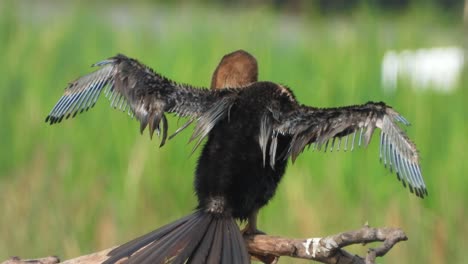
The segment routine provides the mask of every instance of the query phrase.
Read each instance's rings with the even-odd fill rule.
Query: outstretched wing
[[[408,183],[410,191],[422,198],[428,194],[421,172],[418,153],[415,145],[406,135],[397,123],[399,122],[409,126],[409,122],[393,109],[383,103],[376,103],[370,102],[363,105],[335,108],[329,108],[323,109],[300,106],[286,114],[279,115],[276,124],[272,126],[273,131],[272,136],[279,134],[290,135],[292,138],[286,158],[290,156],[293,160],[308,146],[313,145],[314,149],[330,151],[343,149],[345,151],[354,149],[355,144],[366,146],[370,141],[375,128],[380,128],[380,160],[392,170],[396,172],[398,179],[402,181],[404,187]],[[272,149],[275,144],[270,144]]]
[[[160,133],[160,126],[162,122],[162,137],[161,146],[164,145],[167,135],[167,120],[164,113],[167,112],[190,118],[188,123],[175,132],[177,133],[195,120],[198,122],[192,139],[205,137],[218,120],[224,117],[234,100],[237,91],[230,89],[217,90],[197,89],[187,85],[174,82],[158,74],[138,61],[120,54],[116,56],[92,65],[101,67],[101,68],[70,83],[65,90],[64,94],[50,112],[45,121],[51,124],[55,124],[88,110],[94,106],[102,92],[110,101],[111,107],[127,112],[131,117],[135,116],[140,122],[140,129],[141,133],[148,125],[151,138],[155,130]]]

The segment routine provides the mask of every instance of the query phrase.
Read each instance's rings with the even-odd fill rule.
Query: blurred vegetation
[[[308,11],[295,15],[265,6],[250,8],[197,5],[165,6],[141,3],[135,5],[62,2],[4,1],[0,3],[0,141],[0,260],[10,256],[35,257],[56,254],[64,259],[106,248],[129,240],[189,213],[196,204],[192,188],[193,174],[197,155],[189,156],[192,145],[187,145],[189,131],[177,137],[159,150],[158,139],[151,141],[147,135],[139,136],[137,123],[118,111],[111,110],[103,98],[89,113],[52,127],[45,124],[43,120],[69,81],[89,71],[88,65],[120,52],[139,59],[170,78],[200,86],[208,86],[212,72],[223,54],[239,49],[245,49],[258,57],[261,79],[288,84],[302,103],[323,107],[363,103],[370,100],[384,101],[398,109],[413,125],[408,128],[409,136],[416,141],[421,152],[423,172],[431,195],[423,200],[410,194],[378,161],[377,136],[367,150],[358,150],[353,153],[324,153],[306,152],[290,167],[274,199],[260,214],[259,227],[268,233],[295,237],[320,236],[360,227],[366,222],[374,226],[399,226],[407,232],[410,240],[399,245],[378,263],[463,263],[468,235],[468,182],[465,149],[468,144],[466,73],[457,90],[443,94],[428,90],[418,92],[402,80],[396,93],[384,93],[381,88],[380,65],[385,50],[453,45],[460,43],[463,33],[461,14],[445,13],[435,8],[410,8],[399,13],[382,11],[364,5],[347,13],[328,16]],[[182,122],[173,117],[169,122],[172,131]],[[304,263],[283,258],[280,263]],[[352,249],[364,253],[366,247],[357,246]]]

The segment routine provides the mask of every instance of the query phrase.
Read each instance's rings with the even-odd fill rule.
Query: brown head
[[[258,66],[255,57],[243,50],[239,50],[228,54],[224,56],[218,65],[212,76],[211,89],[219,89],[227,87],[241,87],[257,81],[258,77]]]

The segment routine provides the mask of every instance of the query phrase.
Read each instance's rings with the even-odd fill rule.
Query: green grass
[[[421,153],[423,171],[431,195],[423,201],[408,193],[395,178],[379,164],[376,136],[368,149],[348,153],[305,153],[290,167],[272,202],[260,212],[259,227],[267,233],[295,237],[320,236],[361,227],[367,220],[371,226],[398,226],[406,231],[410,241],[397,245],[380,263],[463,263],[468,233],[468,182],[465,149],[468,143],[466,76],[454,93],[442,94],[430,91],[415,91],[403,80],[395,94],[383,93],[380,82],[380,63],[385,50],[451,45],[461,42],[463,31],[457,20],[431,9],[415,10],[400,15],[374,12],[363,7],[344,17],[290,16],[273,12],[267,8],[248,10],[184,6],[180,8],[140,5],[124,9],[99,5],[91,7],[59,4],[57,13],[36,5],[0,5],[0,121],[1,125],[0,180],[0,260],[13,255],[34,257],[56,254],[64,259],[106,248],[124,242],[189,213],[196,204],[192,188],[193,174],[197,155],[189,156],[192,145],[186,145],[191,132],[185,132],[160,149],[158,139],[150,141],[148,135],[139,136],[137,122],[110,108],[102,98],[95,108],[73,120],[54,126],[45,125],[44,119],[68,82],[90,70],[89,65],[119,52],[139,59],[170,78],[200,86],[208,86],[212,72],[223,54],[242,48],[257,56],[260,68],[260,79],[289,85],[302,103],[322,107],[363,103],[370,100],[383,101],[393,106],[412,122],[407,134],[417,143]],[[171,131],[177,127],[177,118],[170,118]],[[363,253],[366,247],[355,246],[353,250]],[[291,263],[291,259],[283,258],[281,263]]]

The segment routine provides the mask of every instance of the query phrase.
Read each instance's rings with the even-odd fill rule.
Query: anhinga
[[[420,198],[426,196],[427,192],[420,169],[418,151],[397,123],[408,125],[408,121],[393,109],[382,102],[333,108],[316,108],[299,104],[289,88],[275,83],[257,81],[257,64],[254,57],[242,50],[224,56],[215,72],[212,81],[212,89],[201,89],[169,80],[136,60],[120,54],[95,64],[99,69],[72,82],[46,119],[52,125],[91,108],[103,92],[109,99],[112,107],[125,111],[139,120],[141,133],[147,126],[151,137],[155,131],[162,134],[161,147],[166,142],[168,126],[165,114],[169,113],[188,118],[188,122],[176,131],[173,136],[195,121],[195,126],[191,141],[196,141],[194,149],[207,137],[196,168],[195,189],[198,200],[198,206],[194,213],[114,249],[105,263],[113,263],[122,258],[129,257],[126,263],[249,263],[250,259],[235,219],[249,220],[245,233],[256,233],[256,214],[274,195],[278,184],[284,174],[288,159],[294,160],[308,146],[318,149],[353,150],[355,145],[367,145],[375,129],[380,128],[380,158],[385,166],[395,171],[399,180]]]

